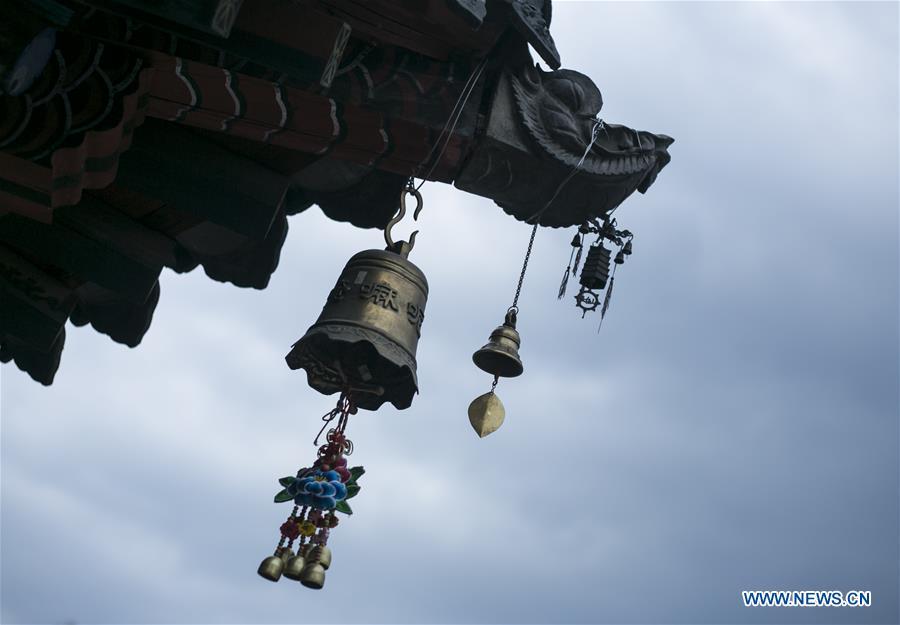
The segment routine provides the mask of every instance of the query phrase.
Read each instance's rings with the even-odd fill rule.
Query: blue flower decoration
[[[300,506],[307,506],[324,510],[334,509],[338,502],[345,499],[347,495],[346,486],[341,482],[339,474],[335,471],[323,471],[314,469],[295,479],[293,483],[288,487],[288,492],[294,496],[294,503]]]

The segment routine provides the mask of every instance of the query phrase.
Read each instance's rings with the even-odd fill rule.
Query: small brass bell
[[[619,265],[624,264],[625,260],[625,256],[624,249],[621,249],[616,255],[613,262]]]
[[[294,556],[293,551],[288,547],[281,547],[276,550],[275,555],[279,557],[286,563],[290,558]]]
[[[476,366],[490,374],[501,377],[516,377],[523,373],[524,368],[518,352],[522,340],[516,328],[516,310],[512,308],[507,312],[504,324],[498,327],[491,333],[488,343],[473,354],[473,360]]]
[[[286,563],[284,567],[283,574],[286,578],[297,581],[301,580],[301,574],[306,563],[303,555],[299,553],[298,554],[290,558]]]
[[[280,578],[284,569],[284,561],[281,557],[272,555],[263,560],[258,569],[258,574],[262,577],[270,581],[275,582],[279,581]]]
[[[631,255],[632,253],[632,242],[629,238],[629,240],[627,240],[622,251],[626,255]]]
[[[320,589],[324,586],[325,578],[325,568],[317,562],[307,563],[301,573],[299,581],[306,587],[314,589]]]
[[[314,554],[318,561],[326,571],[329,569],[332,561],[332,552],[327,546],[323,545],[317,548],[319,553]]]
[[[521,342],[520,335],[516,329],[517,309],[514,305],[507,312],[503,325],[499,326],[491,333],[488,343],[473,354],[473,361],[479,368],[494,376],[494,382],[490,392],[480,396],[471,403],[468,410],[469,421],[476,433],[482,438],[496,431],[502,424],[505,418],[505,410],[502,403],[494,391],[499,377],[516,377],[523,373],[524,367],[518,352]]]
[[[505,418],[505,410],[502,403],[492,389],[490,392],[480,396],[471,403],[468,410],[469,419],[472,426],[478,435],[482,438],[496,431],[502,424]]]

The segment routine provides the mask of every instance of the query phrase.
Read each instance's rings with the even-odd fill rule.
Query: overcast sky
[[[272,503],[277,478],[309,463],[320,417],[335,401],[307,388],[304,373],[289,371],[282,358],[317,315],[345,260],[356,251],[384,245],[380,234],[329,221],[315,208],[293,218],[278,270],[262,293],[213,282],[199,270],[184,276],[165,271],[153,324],[139,348],[130,350],[87,328],[70,327],[55,385],[45,389],[9,364],[2,369],[2,623],[266,623],[273,622],[898,623],[898,8],[897,3],[555,3],[552,29],[566,67],[589,74],[603,91],[605,120],[674,136],[673,161],[646,195],[629,198],[618,212],[619,225],[635,231],[634,254],[618,272],[611,309],[598,336],[596,314],[582,321],[571,298],[556,301],[557,284],[569,254],[572,231],[540,231],[520,304],[525,374],[498,386],[508,417],[499,432],[479,441],[467,422],[466,406],[491,383],[470,361],[509,304],[530,230],[487,201],[444,185],[428,184],[414,259],[432,287],[418,356],[421,393],[409,410],[358,414],[347,429],[356,446],[351,463],[367,466],[353,515],[332,532],[333,561],[324,590],[314,593],[287,579],[274,586],[255,575],[258,562],[272,550],[289,505]],[[874,605],[867,609],[746,609],[739,598],[744,589],[870,589]]]

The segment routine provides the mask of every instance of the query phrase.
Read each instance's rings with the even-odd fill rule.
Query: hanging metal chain
[[[536,235],[538,227],[536,223],[533,227],[519,278],[513,302],[509,310],[514,310],[518,313],[518,308],[517,304],[520,296],[523,283]]]

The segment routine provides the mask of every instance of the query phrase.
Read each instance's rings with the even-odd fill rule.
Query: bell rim
[[[334,370],[315,354],[315,344],[319,336],[351,346],[363,342],[369,343],[379,355],[397,370],[391,379],[400,380],[385,389],[382,395],[365,394],[358,397],[356,404],[358,408],[375,411],[385,403],[390,403],[399,411],[410,407],[415,396],[419,391],[415,357],[407,350],[381,332],[354,322],[334,324],[331,320],[327,323],[314,323],[301,338],[295,342],[285,359],[291,370],[303,369],[306,373],[308,386],[325,395],[330,395],[343,391],[343,385],[317,376],[310,368],[311,361],[333,372]],[[356,337],[334,336],[350,327],[358,331]],[[387,354],[392,351],[400,358],[392,358]],[[309,355],[304,359],[304,351]],[[326,330],[333,325],[331,331]]]
[[[295,346],[311,334],[321,334],[326,332],[326,328],[333,327],[330,332],[335,332],[345,328],[351,327],[356,328],[364,334],[372,334],[377,336],[387,342],[387,349],[390,350],[390,346],[394,346],[404,354],[409,362],[403,362],[400,366],[408,366],[414,373],[416,369],[416,362],[415,355],[387,334],[370,326],[364,325],[355,320],[335,318],[331,318],[326,322],[317,322],[310,326],[304,336],[295,343]],[[331,336],[332,339],[350,343],[356,343],[367,339],[347,340]],[[374,342],[369,340],[377,349],[379,345]],[[397,362],[392,359],[387,358],[393,362]]]
[[[483,362],[479,362],[481,359],[479,355],[486,352],[485,348],[490,344],[484,346],[480,349],[473,353],[472,358],[473,362],[478,368],[487,373],[501,377],[506,377],[511,378],[520,376],[524,371],[524,365],[520,358],[514,358],[509,354],[507,354],[508,358],[502,361],[511,365],[513,369],[504,369],[504,373],[497,373],[485,367]],[[491,353],[499,353],[495,350],[492,350]]]

